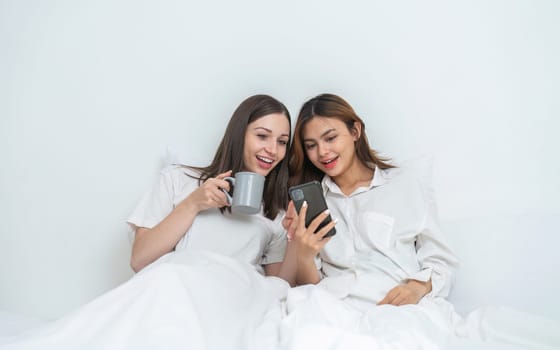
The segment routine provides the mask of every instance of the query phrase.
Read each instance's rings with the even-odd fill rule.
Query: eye
[[[335,136],[330,136],[326,138],[326,142],[329,143],[333,142],[337,137],[337,135],[333,135]]]
[[[278,143],[283,146],[285,146],[289,143],[285,140],[278,140]]]
[[[264,134],[257,134],[257,136],[259,139],[264,140],[266,139],[268,135]]]
[[[306,150],[313,150],[311,149],[315,148],[316,144],[305,144],[304,146]]]

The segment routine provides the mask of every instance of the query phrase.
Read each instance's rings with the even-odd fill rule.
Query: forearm
[[[270,264],[265,266],[265,272],[267,276],[274,276],[279,277],[283,279],[289,283],[291,287],[295,286],[296,281],[297,267],[297,255],[295,246],[292,242],[288,242],[285,253],[283,261],[280,263]]]
[[[132,248],[131,263],[132,269],[137,272],[160,257],[167,253],[171,252],[182,237],[192,224],[198,212],[197,208],[187,200],[185,200],[175,207],[173,211],[163,220],[151,229],[143,228],[138,228],[136,232]]]
[[[316,266],[315,262],[313,258],[303,259],[299,258],[298,263],[297,275],[296,281],[298,285],[311,284],[316,284],[320,282],[321,276],[319,271]]]

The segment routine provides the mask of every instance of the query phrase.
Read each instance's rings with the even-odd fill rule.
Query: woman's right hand
[[[196,208],[198,212],[212,208],[219,208],[230,205],[227,200],[226,196],[222,189],[228,191],[230,190],[230,183],[224,179],[232,174],[232,170],[225,172],[218,175],[214,178],[209,178],[205,181],[182,202],[185,203],[191,203]]]
[[[298,259],[309,262],[313,260],[330,240],[332,236],[330,237],[324,237],[336,224],[336,220],[333,220],[319,230],[317,231],[318,226],[328,217],[329,211],[327,210],[318,215],[314,220],[313,219],[307,228],[305,225],[305,220],[307,209],[308,209],[307,202],[304,202],[299,213],[296,218],[297,222],[294,237],[297,248]]]

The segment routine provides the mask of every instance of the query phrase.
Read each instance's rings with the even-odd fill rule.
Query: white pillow
[[[208,155],[208,153],[203,150],[196,149],[198,150],[189,149],[186,147],[180,147],[172,145],[167,146],[163,167],[168,166],[174,164],[179,164],[195,166],[206,166],[210,164],[212,160],[212,155]]]
[[[408,173],[412,173],[421,180],[422,184],[428,188],[433,188],[433,169],[434,159],[432,155],[427,154],[423,154],[402,161],[394,160],[391,163],[402,169]]]

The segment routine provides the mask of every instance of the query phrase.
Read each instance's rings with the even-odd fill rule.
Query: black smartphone
[[[295,186],[289,188],[289,194],[294,203],[297,212],[299,213],[304,201],[307,201],[308,206],[305,221],[306,228],[310,224],[312,220],[328,208],[323,193],[322,185],[317,181],[312,181],[310,182]],[[333,220],[329,214],[317,228],[316,232]],[[336,234],[336,229],[333,227],[324,237],[329,237]]]

